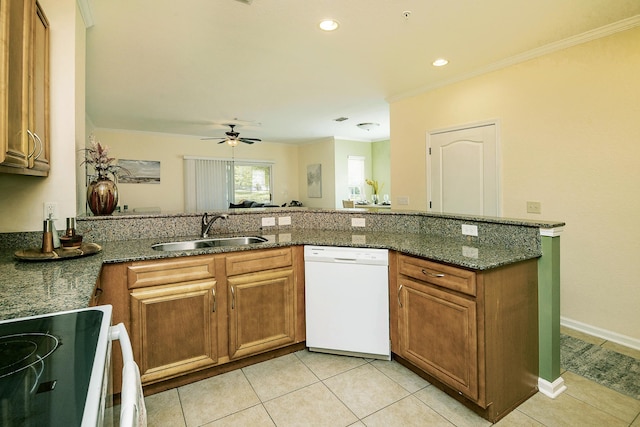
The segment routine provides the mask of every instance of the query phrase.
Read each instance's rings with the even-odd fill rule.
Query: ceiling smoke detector
[[[369,131],[381,125],[378,123],[368,122],[364,122],[366,123],[360,123],[356,125],[359,128],[364,130]]]

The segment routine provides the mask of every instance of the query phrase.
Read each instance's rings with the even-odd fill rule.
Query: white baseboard
[[[562,377],[558,377],[554,382],[550,382],[541,378],[538,379],[538,388],[541,393],[549,397],[554,399],[566,390],[567,388]]]
[[[610,331],[561,316],[560,321],[561,325],[571,329],[614,342],[618,344],[638,350],[640,350],[640,339],[637,339]]]

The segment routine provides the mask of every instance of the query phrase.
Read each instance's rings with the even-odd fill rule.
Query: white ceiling
[[[515,56],[640,14],[640,0],[254,0],[250,5],[237,0],[87,0],[93,24],[87,31],[87,112],[96,127],[200,136],[221,136],[227,129],[219,124],[239,120],[241,137],[256,137],[271,142],[299,143],[326,137],[371,141],[389,139],[389,101],[487,70]],[[331,17],[341,22],[338,30],[329,34],[317,29],[320,19]],[[355,125],[362,122],[380,122],[379,128],[366,132]],[[436,68],[430,64],[440,56],[451,61],[446,67]],[[350,119],[339,123],[333,120],[340,116]]]

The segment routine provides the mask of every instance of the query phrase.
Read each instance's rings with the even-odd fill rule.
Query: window
[[[348,156],[348,163],[347,167],[348,183],[349,199],[354,200],[360,200],[364,198],[365,168],[365,157],[359,156]]]
[[[185,156],[184,170],[185,174],[185,212],[200,212],[213,209],[227,209],[230,203],[237,204],[244,200],[250,200],[262,203],[270,203],[272,199],[272,164],[267,162],[260,162],[232,161],[224,159],[197,158]]]
[[[269,203],[272,201],[271,182],[271,172],[272,166],[269,164],[257,164],[236,162],[233,168],[234,185],[233,194],[233,203],[239,203],[244,200],[250,200],[262,203]]]

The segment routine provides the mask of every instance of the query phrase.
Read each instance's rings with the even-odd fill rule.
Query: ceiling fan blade
[[[239,139],[240,141],[247,144],[255,144],[253,143],[257,141],[255,141],[250,139],[240,138]]]
[[[257,138],[245,138],[243,137],[238,139],[245,141],[261,142],[261,139]]]
[[[201,138],[201,140],[210,140],[221,139],[223,140],[227,138],[224,137],[204,137],[206,138]]]

